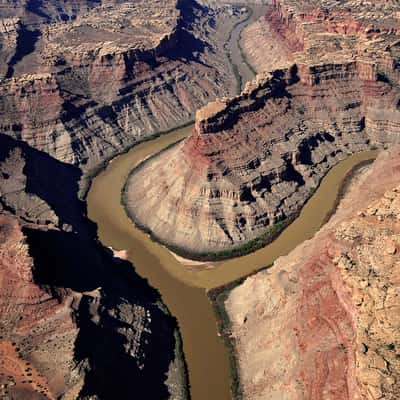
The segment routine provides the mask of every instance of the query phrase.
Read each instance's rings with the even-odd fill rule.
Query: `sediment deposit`
[[[253,400],[278,398],[293,399],[396,399],[400,396],[399,331],[399,242],[400,194],[399,190],[400,152],[398,147],[381,155],[372,167],[364,168],[352,182],[333,217],[313,238],[299,246],[287,256],[279,258],[271,268],[255,274],[230,292],[225,305],[231,324],[231,337],[234,341],[241,388],[244,398]]]
[[[158,239],[183,253],[196,255],[236,248],[274,229],[277,223],[281,223],[295,215],[316,187],[328,169],[351,153],[399,141],[400,127],[399,97],[400,57],[399,7],[397,3],[378,2],[372,3],[350,1],[345,4],[332,1],[314,2],[274,1],[265,21],[275,36],[293,53],[294,65],[259,74],[238,97],[218,99],[197,112],[195,128],[190,137],[182,143],[145,163],[132,173],[128,181],[124,198],[130,217]]]

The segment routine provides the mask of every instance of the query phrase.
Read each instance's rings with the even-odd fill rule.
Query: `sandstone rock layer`
[[[396,143],[400,140],[399,82],[400,78],[398,16],[399,7],[397,3],[371,5],[364,2],[350,2],[354,6],[349,14],[346,4],[328,1],[322,2],[320,8],[313,2],[276,1],[270,11],[268,20],[276,38],[280,37],[286,47],[295,51],[295,63],[289,67],[262,73],[237,97],[220,99],[197,112],[195,130],[184,142],[152,159],[133,172],[127,183],[125,200],[129,214],[135,222],[144,227],[164,243],[187,253],[200,254],[235,248],[263,234],[267,230],[275,230],[274,225],[296,214],[330,167],[351,153],[390,143]]]
[[[400,273],[398,248],[399,244],[400,194],[399,190],[400,152],[396,149],[379,157],[375,164],[364,171],[351,186],[333,218],[310,240],[299,246],[287,256],[279,258],[270,269],[257,273],[229,293],[225,306],[232,324],[231,335],[234,340],[243,397],[247,399],[352,399],[397,399],[400,394],[399,326],[400,310],[399,303]]]
[[[80,1],[73,5],[63,2],[31,2],[19,1],[13,6],[6,2],[0,13],[2,23],[0,33],[2,69],[0,87],[0,130],[14,138],[24,140],[36,149],[44,151],[62,161],[81,166],[88,173],[93,172],[102,162],[136,142],[157,132],[170,129],[193,119],[195,110],[216,97],[233,93],[236,85],[223,46],[229,34],[229,30],[241,16],[228,17],[218,9],[209,9],[191,1],[109,1],[98,1]]]

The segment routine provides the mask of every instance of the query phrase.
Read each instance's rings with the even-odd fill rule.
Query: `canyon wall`
[[[316,8],[314,2],[279,1],[274,3],[268,15],[268,21],[275,36],[294,52],[294,62],[291,66],[260,74],[239,96],[217,100],[197,112],[195,128],[191,136],[182,143],[145,163],[132,173],[127,183],[124,199],[129,214],[134,221],[178,252],[200,257],[223,250],[236,249],[240,246],[276,230],[278,225],[293,218],[316,187],[327,170],[351,153],[399,142],[400,126],[399,92],[400,63],[397,4],[368,4],[360,2],[348,12],[346,6],[329,1],[322,2],[321,8]]]
[[[147,398],[186,398],[188,389],[176,322],[163,305],[158,293],[136,275],[132,266],[98,244],[96,228],[86,217],[86,204],[80,200],[90,178],[109,158],[157,132],[167,130],[192,120],[196,109],[217,96],[234,93],[236,86],[224,45],[234,24],[246,16],[241,14],[228,15],[224,7],[210,9],[193,1],[135,1],[93,0],[59,1],[0,1],[0,250],[0,359],[0,397],[32,399],[53,398]]]
[[[382,154],[372,166],[364,167],[353,180],[333,217],[312,239],[303,243],[288,255],[277,260],[272,267],[250,277],[229,293],[225,305],[231,323],[230,330],[235,346],[242,394],[245,399],[270,399],[274,398],[297,399],[396,399],[400,396],[399,331],[399,241],[400,195],[399,191],[400,153],[398,146]]]
[[[237,15],[228,18],[220,11],[206,8],[195,3],[172,0],[168,2],[85,1],[57,6],[56,2],[19,2],[12,15],[12,7],[7,3],[0,9],[3,25],[0,33],[2,68],[0,112],[0,131],[17,139],[22,139],[38,150],[44,151],[61,161],[81,166],[89,174],[106,159],[154,133],[175,127],[193,119],[195,110],[217,96],[234,93],[235,87],[230,66],[223,46],[234,23],[242,17]]]
[[[99,398],[104,399],[129,398],[134,395],[140,398],[184,398],[187,389],[177,332],[176,322],[165,309],[158,293],[136,274],[131,264],[115,256],[96,241],[96,228],[86,220],[85,204],[76,197],[81,173],[78,168],[56,160],[45,153],[34,149],[5,135],[0,135],[0,349],[2,355],[0,366],[0,398],[53,399]]]

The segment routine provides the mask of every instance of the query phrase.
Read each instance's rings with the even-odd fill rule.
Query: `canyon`
[[[235,397],[253,399],[395,399],[399,397],[398,216],[399,197],[400,69],[400,9],[397,1],[274,0],[261,20],[245,7],[216,1],[105,0],[43,1],[17,0],[0,2],[0,334],[0,399],[107,399],[122,398],[177,399],[228,399],[232,377]],[[324,227],[309,241],[326,217],[340,182],[326,189],[323,179],[330,169],[339,181],[346,170],[333,168],[376,157],[369,149],[386,149],[374,164],[360,165],[345,179],[339,205]],[[289,225],[322,189],[326,198],[320,213],[314,208],[315,227],[304,216]],[[197,263],[177,257],[173,252],[192,258],[212,260],[240,255],[262,248],[256,253],[222,262]],[[253,69],[258,75],[239,95],[235,93]],[[220,335],[231,345],[231,367]],[[219,300],[216,315],[208,298]]]
[[[257,399],[396,399],[400,396],[399,323],[399,239],[400,197],[399,190],[400,148],[396,146],[389,151],[382,153],[374,163],[359,170],[352,179],[334,215],[311,240],[306,241],[286,256],[278,258],[273,266],[250,277],[226,295],[225,307],[231,324],[226,327],[228,336],[234,341],[240,384],[240,398]]]
[[[1,197],[0,230],[1,234],[0,255],[0,351],[2,355],[0,366],[0,398],[37,399],[114,398],[118,396],[128,398],[132,392],[131,382],[135,381],[135,393],[152,398],[185,398],[187,387],[176,322],[162,303],[159,294],[135,273],[130,264],[99,244],[96,239],[96,227],[86,219],[85,205],[77,196],[81,172],[79,168],[61,162],[44,153],[4,135],[0,135],[0,189]]]
[[[0,3],[0,216],[0,398],[37,399],[105,399],[138,397],[186,399],[189,390],[178,325],[163,303],[160,294],[137,274],[124,253],[102,246],[97,237],[97,227],[88,219],[84,197],[92,178],[111,157],[154,135],[191,121],[196,109],[218,95],[233,94],[237,87],[225,47],[230,31],[248,15],[235,6],[210,7],[190,1],[118,1],[80,0],[68,2],[55,0],[50,2],[18,0]]]
[[[399,54],[398,3],[351,1],[339,4],[334,1],[314,2],[275,1],[263,23],[270,25],[266,32],[281,42],[275,49],[285,48],[293,54],[284,67],[261,73],[237,97],[223,97],[197,111],[195,127],[189,138],[139,166],[132,172],[125,189],[124,203],[132,220],[174,251],[190,258],[215,258],[220,251],[229,256],[259,247],[270,236],[293,219],[330,168],[349,154],[398,142],[400,122],[399,101]],[[255,54],[250,59],[258,60]]]
[[[33,1],[5,2],[0,9],[3,25],[0,35],[2,68],[0,90],[1,96],[0,107],[1,131],[16,139],[23,140],[38,150],[44,151],[59,160],[80,166],[89,177],[108,159],[139,141],[192,120],[196,109],[218,96],[236,93],[236,85],[224,45],[233,26],[244,17],[239,11],[228,15],[227,8],[208,8],[192,1],[117,1],[35,2]]]

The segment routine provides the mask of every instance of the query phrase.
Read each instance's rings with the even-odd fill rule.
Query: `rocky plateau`
[[[389,151],[382,153],[372,166],[364,167],[351,181],[335,213],[327,224],[310,240],[306,241],[289,254],[276,260],[273,266],[248,278],[228,294],[225,306],[231,325],[227,328],[235,348],[242,398],[247,399],[281,399],[394,400],[400,397],[400,266],[399,262],[400,196],[399,180],[400,166],[400,148],[396,146]]]
[[[194,131],[185,141],[153,158],[133,171],[127,183],[124,200],[128,213],[134,221],[176,251],[193,257],[239,248],[295,216],[329,169],[340,160],[355,152],[400,142],[399,82],[400,78],[400,4],[395,1],[302,1],[278,0],[273,2],[265,18],[258,22],[258,35],[268,43],[273,42],[270,60],[278,62],[281,67],[260,73],[239,96],[222,98],[197,111]],[[264,70],[259,53],[247,54],[258,70]],[[263,32],[259,30],[261,23],[267,26]],[[241,41],[249,41],[245,33]],[[260,45],[261,51],[269,47]]]

